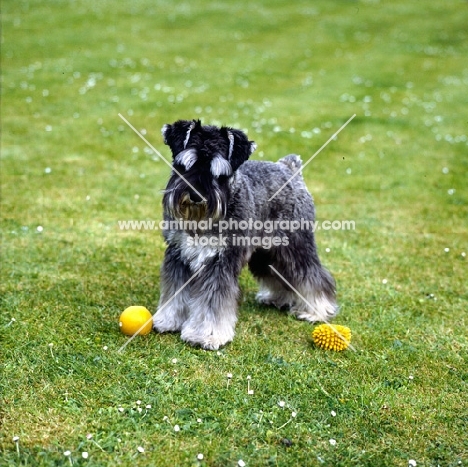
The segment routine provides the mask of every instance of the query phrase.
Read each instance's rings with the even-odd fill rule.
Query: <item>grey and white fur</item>
[[[335,315],[338,309],[335,297],[335,281],[319,260],[313,231],[309,229],[285,232],[278,229],[268,235],[288,239],[287,244],[267,248],[249,245],[239,246],[235,241],[238,235],[251,238],[267,236],[263,230],[228,230],[222,234],[225,241],[201,246],[195,242],[194,238],[219,239],[218,221],[230,219],[238,221],[252,219],[262,221],[315,219],[315,207],[301,174],[294,177],[272,200],[268,201],[302,166],[298,155],[289,155],[274,163],[247,160],[256,147],[242,131],[227,127],[203,126],[199,120],[188,121],[180,120],[173,124],[164,126],[162,130],[164,141],[171,149],[173,157],[173,170],[164,194],[163,203],[165,220],[213,220],[214,224],[210,230],[191,229],[168,229],[163,232],[167,247],[161,271],[161,294],[158,310],[153,319],[153,328],[159,332],[180,332],[183,340],[195,346],[215,350],[233,340],[237,318],[237,302],[239,295],[238,275],[246,264],[259,283],[257,299],[260,303],[286,309],[297,318],[312,322],[327,321]],[[292,287],[288,285],[272,270],[271,265]]]

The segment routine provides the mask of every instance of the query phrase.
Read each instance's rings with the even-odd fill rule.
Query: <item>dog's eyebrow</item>
[[[231,158],[233,151],[235,141],[234,136],[231,131],[226,132],[228,133],[229,143],[230,141],[229,148],[228,159],[232,159]]]
[[[194,164],[197,160],[198,158],[196,150],[194,148],[190,148],[182,151],[178,154],[175,156],[174,160],[175,162],[184,166],[186,170],[189,170]]]
[[[232,174],[232,168],[230,163],[220,154],[216,154],[212,160],[210,166],[211,172],[214,177],[218,177],[222,175],[228,176]]]
[[[195,126],[195,122],[192,122],[186,134],[186,137],[184,141],[184,149],[185,149],[188,143],[190,136],[191,132],[194,128]]]

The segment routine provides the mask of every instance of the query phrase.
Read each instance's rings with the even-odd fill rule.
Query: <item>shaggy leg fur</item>
[[[239,290],[237,279],[241,268],[235,258],[231,255],[232,262],[227,263],[223,254],[208,263],[206,267],[195,280],[191,288],[190,317],[182,326],[181,338],[190,344],[210,350],[216,350],[221,346],[233,340],[235,332],[235,325],[237,321],[237,301]]]
[[[153,316],[153,328],[160,332],[173,332],[180,331],[189,314],[189,301],[190,295],[188,291],[188,286],[181,292],[176,295],[177,291],[189,280],[192,274],[189,268],[180,258],[180,251],[170,245],[166,251],[164,260],[161,271],[161,295],[157,313]]]
[[[307,280],[296,284],[291,284],[300,294],[304,298],[300,298],[296,295],[296,301],[290,310],[291,314],[299,319],[311,322],[326,322],[336,315],[338,308],[336,303],[334,290],[335,286],[333,278],[327,270],[319,265],[314,272],[309,276]]]
[[[291,251],[285,247],[272,250],[259,250],[254,253],[249,263],[249,268],[259,282],[260,287],[256,298],[260,303],[274,306],[280,309],[288,309],[292,315],[299,319],[313,322],[330,320],[337,312],[338,308],[335,298],[335,283],[333,278],[327,270],[321,265],[317,255],[312,252],[307,256],[308,261],[302,262],[297,260],[294,262],[288,257]],[[271,265],[279,273],[277,274],[270,266]]]

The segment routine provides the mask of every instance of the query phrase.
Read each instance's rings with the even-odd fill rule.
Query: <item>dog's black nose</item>
[[[200,193],[192,189],[189,189],[188,191],[190,199],[193,203],[199,203],[203,201],[203,199],[200,194]]]

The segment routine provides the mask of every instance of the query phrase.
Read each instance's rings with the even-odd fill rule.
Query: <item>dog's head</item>
[[[173,157],[173,170],[164,195],[163,204],[168,214],[175,219],[194,220],[198,221],[203,219],[212,218],[217,221],[225,216],[229,193],[229,180],[235,172],[249,157],[256,147],[255,143],[248,140],[247,136],[242,131],[226,127],[205,126],[198,120],[187,121],[179,120],[173,124],[165,125],[162,129],[165,144],[170,147]]]

